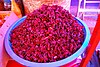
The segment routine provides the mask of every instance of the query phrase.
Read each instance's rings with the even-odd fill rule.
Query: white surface
[[[93,3],[91,4],[100,3],[100,1],[90,0],[91,1],[85,0],[82,1],[84,1],[83,6],[85,7],[81,8],[81,4],[82,0],[80,0],[79,1],[77,14],[77,17],[79,17],[79,13],[82,12],[83,16],[83,20],[84,18],[84,16],[88,16],[90,15],[85,15],[85,12],[95,12],[99,13],[100,11],[100,9],[99,8],[95,9],[86,8],[86,4],[90,4]],[[91,5],[91,7],[92,7],[92,6]],[[98,7],[99,7],[99,6],[98,5]]]
[[[6,65],[9,59],[11,59],[9,55],[7,54],[5,50],[4,45],[3,43],[6,32],[11,25],[17,20],[18,20],[18,17],[12,12],[8,19],[7,19],[0,29],[0,67],[6,67]]]

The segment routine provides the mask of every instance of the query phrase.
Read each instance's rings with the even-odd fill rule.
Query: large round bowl
[[[8,30],[5,36],[4,45],[5,43],[5,48],[7,52],[11,57],[12,58],[16,61],[26,66],[39,67],[56,67],[64,65],[68,63],[69,63],[74,60],[83,53],[88,45],[88,44],[90,37],[90,32],[86,24],[78,18],[74,18],[78,21],[79,24],[84,26],[84,29],[83,30],[85,34],[84,35],[85,37],[83,38],[85,38],[83,43],[79,50],[78,49],[75,53],[68,57],[64,59],[54,62],[46,63],[42,63],[32,62],[19,57],[19,56],[14,53],[11,46],[12,46],[12,45],[9,40],[10,38],[11,30],[12,30],[25,20],[26,16],[23,17],[13,24]]]

